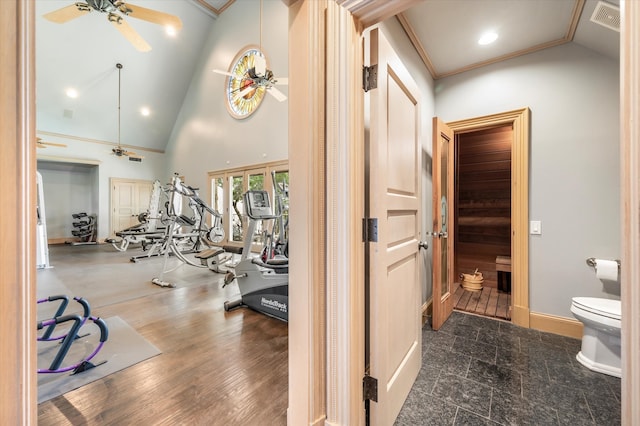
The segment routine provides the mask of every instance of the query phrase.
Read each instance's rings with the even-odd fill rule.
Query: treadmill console
[[[244,198],[247,214],[250,218],[255,220],[268,219],[273,219],[274,217],[269,198],[268,192],[264,190],[249,190],[244,194]]]

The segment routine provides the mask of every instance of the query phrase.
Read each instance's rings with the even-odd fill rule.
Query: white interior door
[[[111,179],[111,202],[112,210],[110,235],[115,235],[115,233],[139,223],[138,215],[148,210],[153,189],[153,182],[147,181],[115,179]]]
[[[370,242],[367,247],[368,283],[368,328],[369,332],[367,353],[370,376],[377,379],[377,401],[369,401],[370,425],[392,425],[400,410],[418,374],[421,364],[421,289],[419,279],[419,248],[421,216],[420,183],[421,159],[419,94],[417,86],[382,33],[375,28],[365,38],[365,64],[377,64],[377,87],[365,94],[366,122],[368,129],[367,147],[368,161],[366,175],[368,192],[366,208],[368,217],[378,219],[378,242]]]

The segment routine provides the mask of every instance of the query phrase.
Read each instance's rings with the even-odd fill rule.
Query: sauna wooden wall
[[[455,220],[456,238],[455,242],[456,278],[462,273],[472,273],[477,267],[485,277],[484,285],[488,287],[497,287],[497,280],[495,268],[495,258],[499,255],[510,256],[511,238],[511,164],[512,130],[511,126],[501,127],[457,135],[456,148],[456,193]]]

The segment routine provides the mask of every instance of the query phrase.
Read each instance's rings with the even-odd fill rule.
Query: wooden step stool
[[[497,285],[499,291],[510,293],[511,291],[511,260],[510,256],[497,256],[496,259]]]

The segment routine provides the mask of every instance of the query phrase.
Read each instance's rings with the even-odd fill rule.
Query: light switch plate
[[[530,234],[535,235],[540,235],[542,234],[541,225],[541,221],[530,221]]]

